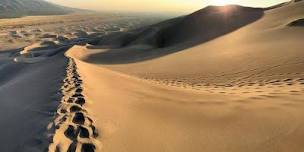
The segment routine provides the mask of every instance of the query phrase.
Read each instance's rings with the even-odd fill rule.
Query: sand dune
[[[31,15],[60,15],[70,13],[76,11],[78,9],[74,9],[57,5],[51,3],[43,0],[25,0],[27,1],[21,0],[0,0],[0,18],[6,18],[19,17]]]
[[[162,83],[158,84],[140,79],[127,75],[119,73],[94,65],[78,61],[77,64],[84,83],[84,94],[90,102],[88,108],[94,118],[97,127],[102,136],[97,138],[102,142],[98,146],[103,148],[100,151],[189,151],[285,151],[285,149],[292,151],[301,151],[303,147],[301,146],[302,132],[301,125],[303,113],[301,100],[303,92],[303,85],[300,85],[300,80],[285,80],[294,84],[290,86],[283,83],[278,86],[269,83],[262,87],[257,84],[253,84],[250,90],[246,86],[229,88],[219,87],[204,87],[204,89],[199,91],[194,91],[190,88],[174,87],[168,87]]]
[[[82,93],[82,81],[77,71],[76,65],[73,59],[70,59],[69,64],[67,68],[66,79],[65,77],[63,88],[62,88],[64,96],[60,105],[57,111],[58,114],[53,124],[51,124],[56,130],[54,134],[53,143],[51,143],[49,147],[49,151],[53,152],[60,151],[83,151],[88,152],[95,151],[96,147],[94,141],[94,140],[98,135],[97,131],[93,123],[93,119],[88,116],[88,113],[84,106],[86,102]]]
[[[60,82],[65,71],[64,66],[65,68],[66,61],[61,54],[47,61],[35,64],[19,64],[11,62],[0,65],[1,74],[0,83],[0,95],[1,99],[0,106],[1,115],[0,120],[2,122],[0,131],[1,137],[0,151],[28,151],[26,152],[42,151],[49,143],[50,138],[48,136],[48,132],[46,127],[53,118],[54,112],[57,108],[58,104],[56,101],[60,99],[60,95],[56,93],[60,86]]]
[[[257,21],[238,30],[220,37],[214,40],[176,52],[180,48],[179,44],[175,46],[156,49],[134,49],[128,47],[119,49],[101,49],[89,50],[83,49],[82,54],[78,52],[85,61],[96,63],[109,63],[118,65],[109,66],[105,65],[107,67],[134,75],[153,78],[177,79],[181,81],[187,81],[188,84],[195,83],[225,83],[233,85],[233,82],[242,80],[255,81],[259,80],[259,76],[270,75],[274,75],[273,79],[282,78],[280,75],[286,73],[302,73],[300,67],[302,66],[301,59],[303,46],[301,41],[303,34],[303,28],[291,28],[287,25],[297,17],[303,15],[303,2],[299,2],[268,11],[266,11],[263,17]],[[132,64],[120,64],[118,63],[135,62],[139,60],[144,60],[143,62],[139,62]],[[140,46],[140,43],[133,46]],[[288,74],[292,77],[297,77],[290,74]],[[288,49],[288,54],[285,53]],[[178,68],[173,68],[177,66],[178,64]]]
[[[231,32],[256,20],[263,16],[263,9],[242,7],[235,5],[222,7],[210,6],[184,17],[175,18],[149,27],[129,32],[115,33],[104,37],[98,42],[93,44],[95,45],[108,46],[106,47],[115,50],[104,52],[97,57],[97,55],[91,56],[99,58],[101,62],[134,62],[134,56],[138,59],[143,59],[152,54],[155,56],[159,55],[159,56],[178,51],[206,42]],[[152,53],[142,53],[146,50],[167,48],[171,48],[154,54],[155,51],[149,51]],[[132,49],[134,46],[139,47],[143,47],[140,51]],[[120,49],[125,51],[117,51],[118,47]],[[124,61],[124,58],[132,58]],[[190,27],[188,23],[193,23]]]
[[[87,102],[81,93],[82,89],[81,79],[77,73],[76,64],[62,54],[74,45],[81,45],[93,41],[106,33],[113,26],[118,26],[122,28],[131,29],[141,26],[148,25],[160,20],[158,17],[154,18],[148,17],[128,16],[108,14],[84,13],[86,14],[73,14],[61,16],[49,16],[29,17],[14,19],[1,19],[0,24],[0,108],[2,127],[0,127],[0,151],[21,152],[33,152],[66,150],[89,151],[93,151],[100,148],[95,142],[95,137],[98,136],[97,128],[94,127],[94,118],[90,116],[90,109],[86,109]],[[65,101],[70,98],[75,100]]]
[[[289,26],[304,26],[304,19],[299,19],[294,21],[293,20],[290,24],[289,22]]]
[[[170,151],[174,152],[191,151],[205,151],[209,152],[220,151],[230,152],[257,151],[296,152],[304,150],[301,142],[304,138],[302,126],[303,108],[302,98],[304,93],[303,44],[304,29],[300,26],[290,26],[290,23],[299,22],[304,12],[304,2],[300,1],[295,3],[289,3],[268,9],[257,9],[243,8],[239,6],[213,7],[204,9],[188,16],[171,20],[142,29],[125,33],[119,33],[103,37],[104,41],[97,42],[84,46],[73,46],[66,55],[75,59],[84,83],[84,95],[89,102],[87,106],[95,120],[96,127],[102,135],[98,137],[100,151]],[[225,11],[229,11],[232,7],[242,11],[240,18],[233,20],[228,16],[230,28],[222,31],[210,28],[205,36],[206,30],[195,27],[219,27],[224,26],[221,16]],[[205,15],[211,13],[210,22],[205,21],[201,23],[181,26],[184,19],[196,20]],[[247,21],[242,21],[243,17],[247,19],[246,15],[255,16]],[[219,12],[213,10],[223,10]],[[198,30],[203,30],[201,34]]]
[[[304,151],[303,141],[304,137],[303,121],[304,111],[303,97],[304,93],[304,61],[303,42],[304,30],[303,26],[304,2],[296,0],[267,8],[252,8],[234,5],[224,6],[210,6],[191,14],[158,23],[162,18],[100,14],[73,14],[61,16],[37,17],[29,17],[18,19],[6,19],[0,21],[0,56],[0,121],[4,123],[0,129],[0,151],[24,151],[33,152],[37,151],[118,152],[153,152],[157,151],[168,152],[258,152],[299,152]]]

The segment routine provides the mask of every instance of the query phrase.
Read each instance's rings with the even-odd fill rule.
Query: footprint
[[[70,112],[78,112],[82,110],[82,108],[76,105],[74,105],[70,107]]]
[[[79,112],[75,113],[75,114],[73,118],[72,122],[76,124],[84,124],[85,120],[85,117],[83,113],[82,112]]]
[[[282,81],[287,82],[289,82],[293,80],[294,79],[288,78],[287,78]]]
[[[75,83],[74,86],[76,87],[80,87],[82,85],[78,83]]]
[[[82,145],[81,152],[94,152],[96,148],[95,145],[88,143],[86,143]]]
[[[72,141],[76,140],[77,136],[77,130],[73,127],[75,126],[69,125],[67,129],[66,129],[64,133],[66,137],[72,140]]]
[[[72,97],[76,98],[83,97],[81,98],[85,97],[81,94],[79,94],[75,93],[77,94],[72,95]]]
[[[90,136],[89,130],[86,128],[82,126],[79,126],[79,137],[84,138],[89,138]]]
[[[74,79],[77,79],[78,81],[79,77],[76,73],[75,75],[71,77]]]
[[[66,138],[59,140],[66,140],[68,139],[72,141],[67,150],[69,152],[81,151],[82,152],[94,152],[96,149],[95,145],[90,141],[91,137],[95,139],[98,135],[98,132],[93,124],[93,120],[86,116],[87,113],[83,106],[86,103],[83,94],[82,95],[83,89],[81,86],[83,82],[80,78],[80,75],[78,74],[76,64],[71,58],[67,70],[66,77],[63,81],[63,89],[62,87],[61,92],[64,96],[61,104],[58,108],[56,117],[54,125],[56,129],[60,129],[60,127],[65,126],[64,124],[68,125],[66,129],[65,129],[63,133]],[[57,139],[52,138],[53,142],[60,142],[56,147],[56,152],[63,151],[59,145],[66,142],[57,141],[53,141]],[[85,143],[79,138],[85,138],[85,141],[90,143]],[[73,90],[74,94],[70,95]],[[55,131],[55,134],[60,132]]]
[[[62,109],[59,110],[59,113],[63,114],[67,113],[67,110],[62,108]]]
[[[75,98],[70,98],[72,97],[68,98],[68,100],[66,100],[66,102],[71,103],[73,103],[75,100]]]
[[[90,126],[93,132],[93,135],[95,138],[99,136],[98,132],[95,126],[91,125]]]
[[[71,143],[67,151],[68,152],[76,152],[77,148],[77,142],[72,142],[74,143]]]
[[[74,91],[77,93],[81,93],[83,90],[84,89],[78,88]]]
[[[85,99],[83,98],[77,98],[75,101],[76,104],[83,106],[85,103]]]
[[[81,80],[73,80],[73,83],[76,84],[82,84],[83,81]]]
[[[56,145],[55,152],[61,152],[61,148],[60,145]]]

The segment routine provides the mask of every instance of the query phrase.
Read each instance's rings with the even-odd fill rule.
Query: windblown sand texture
[[[267,8],[252,8],[235,5],[223,6],[210,6],[188,15],[156,23],[162,19],[124,16],[100,16],[90,22],[86,20],[81,21],[75,20],[70,16],[62,16],[69,19],[63,32],[58,33],[57,23],[51,26],[46,23],[36,26],[34,31],[42,33],[33,43],[21,42],[24,46],[10,50],[6,46],[0,54],[0,73],[6,73],[4,77],[0,77],[0,110],[3,114],[0,119],[4,124],[0,130],[4,142],[0,144],[0,151],[7,149],[11,151],[25,151],[128,152],[276,152],[304,152],[304,118],[304,42],[304,1],[292,1]],[[10,37],[23,33],[20,31],[10,31]],[[61,17],[54,17],[54,21],[60,21]]]
[[[0,19],[0,109],[2,125],[0,132],[3,136],[1,138],[0,151],[21,152],[62,151],[97,151],[101,149],[100,134],[94,123],[95,118],[90,112],[91,101],[82,92],[85,88],[83,87],[81,77],[78,73],[74,60],[66,57],[64,54],[69,48],[75,45],[85,45],[89,42],[93,42],[103,36],[113,33],[145,26],[159,21],[162,18],[156,17],[134,16],[128,16],[116,14],[89,13],[73,14],[58,16],[44,16],[28,17],[12,19]]]

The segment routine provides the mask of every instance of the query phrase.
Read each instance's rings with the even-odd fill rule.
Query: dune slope
[[[161,47],[153,45],[157,39],[157,34],[148,32],[144,41],[138,41],[141,37],[127,44],[112,46],[99,44],[99,46],[73,46],[66,55],[75,59],[83,82],[85,98],[88,102],[87,109],[94,119],[95,126],[102,135],[98,137],[98,151],[114,152],[119,151],[147,151],[182,152],[187,151],[198,152],[202,151],[209,152],[219,151],[232,152],[267,152],[271,151],[282,152],[296,152],[304,150],[302,143],[304,136],[303,124],[304,108],[303,99],[304,91],[303,50],[303,41],[304,29],[300,26],[295,27],[288,24],[301,18],[304,12],[304,2],[300,1],[263,11],[263,16],[257,20],[208,41],[203,41],[195,45],[188,45],[188,41],[196,42],[198,33],[183,33],[182,29],[175,28],[171,29],[175,36],[168,38],[168,44]],[[188,24],[190,30],[193,24]],[[113,42],[120,39],[113,38]]]
[[[251,8],[235,5],[223,6],[225,7],[215,6],[210,6],[186,16],[176,18],[153,25],[149,27],[136,30],[125,33],[114,34],[106,36],[97,43],[99,45],[108,46],[109,51],[105,51],[97,55],[89,56],[90,60],[93,61],[95,57],[97,63],[115,63],[113,64],[122,63],[135,62],[141,60],[158,57],[185,49],[209,41],[226,34],[232,32],[257,20],[264,15],[263,9],[257,8]],[[155,53],[157,49],[162,50]]]
[[[1,126],[0,132],[1,136],[0,151],[24,151],[28,152],[43,151],[47,149],[49,141],[47,126],[52,121],[59,103],[58,101],[61,96],[58,91],[61,86],[61,82],[63,79],[65,71],[66,60],[61,53],[43,62],[35,64],[27,64],[11,62],[6,62],[0,65],[0,72],[6,76],[0,78],[0,110],[1,118],[0,116]]]
[[[52,152],[65,151],[84,151],[89,152],[99,148],[99,141],[95,139],[98,135],[98,131],[94,125],[95,118],[90,115],[90,109],[86,109],[87,105],[86,97],[82,93],[82,79],[79,75],[75,62],[63,55],[70,47],[77,44],[83,45],[108,33],[126,30],[153,23],[159,20],[158,18],[119,15],[115,14],[84,13],[59,16],[38,16],[10,19],[1,19],[0,36],[0,117],[1,124],[0,131],[0,151],[21,152],[35,152],[48,151]]]
[[[141,49],[143,44],[141,43],[128,47],[117,49],[98,49],[86,51],[86,47],[78,53],[81,58],[89,62],[97,63],[112,64],[117,64],[108,67],[131,74],[144,77],[174,79],[181,81],[188,80],[188,84],[195,83],[223,83],[235,85],[235,82],[244,80],[249,81],[257,81],[266,76],[270,75],[272,79],[287,77],[297,77],[294,73],[301,73],[303,67],[301,56],[303,56],[303,45],[302,40],[304,31],[302,27],[289,26],[290,23],[299,20],[304,12],[303,8],[304,2],[299,2],[264,12],[266,13],[261,19],[234,32],[222,36],[214,40],[184,49],[182,43],[170,47]],[[182,51],[174,52],[174,51],[182,48]],[[145,60],[142,62],[132,63],[140,60]],[[118,63],[128,63],[132,64],[120,64]]]
[[[69,13],[73,11],[73,9],[64,7],[47,2],[43,0],[0,0],[0,18],[18,17],[34,15],[56,15],[65,14]]]

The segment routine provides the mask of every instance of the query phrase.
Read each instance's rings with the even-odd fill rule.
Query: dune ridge
[[[73,12],[78,10],[74,9],[57,5],[51,3],[43,0],[0,0],[0,18],[8,18],[19,17],[35,15],[61,15]]]
[[[28,17],[20,19],[4,19],[0,24],[0,44],[7,44],[8,46],[0,45],[0,72],[7,73],[0,77],[0,121],[4,122],[0,130],[0,151],[35,151],[118,152],[122,151],[131,152],[183,152],[187,151],[196,152],[270,152],[303,152],[304,130],[303,126],[304,106],[303,100],[304,90],[304,62],[303,43],[304,29],[301,25],[304,11],[304,1],[292,1],[269,8],[252,8],[233,5],[223,6],[211,6],[188,15],[163,21],[159,18],[131,16],[123,16],[115,14],[71,14],[62,16],[42,17]]]
[[[195,151],[255,152],[260,151],[264,152],[273,151],[282,152],[287,151],[296,152],[304,150],[301,142],[304,138],[302,126],[303,109],[304,81],[302,42],[304,32],[302,27],[294,27],[287,25],[300,18],[304,12],[304,3],[300,2],[290,3],[264,10],[245,8],[245,10],[255,13],[261,11],[262,15],[244,25],[226,33],[219,32],[217,37],[197,44],[200,32],[187,33],[189,37],[184,36],[182,28],[171,28],[180,25],[183,18],[172,19],[134,32],[118,33],[103,37],[103,41],[91,43],[84,46],[77,45],[70,48],[66,55],[75,59],[79,72],[83,79],[86,96],[94,101],[101,99],[105,100],[92,103],[91,111],[97,120],[96,125],[103,134],[101,151],[113,152],[120,151],[170,151],[174,152]],[[159,34],[161,30],[172,31],[173,35],[168,43],[159,43]],[[204,15],[191,15],[183,17],[196,19],[209,13],[219,13],[213,10],[226,7],[212,7],[206,10],[199,11]],[[224,14],[218,14],[210,18],[223,15]],[[192,25],[189,25],[188,29],[192,30]],[[192,42],[193,46],[186,42]]]
[[[92,56],[87,56],[88,60],[95,61],[100,63],[102,62],[106,64],[115,64],[135,62],[155,58],[183,50],[212,40],[234,31],[255,21],[262,17],[264,13],[264,10],[260,8],[252,8],[235,5],[230,5],[228,6],[210,6],[186,16],[176,18],[159,23],[146,28],[136,29],[137,30],[121,33],[115,33],[108,36],[104,36],[99,42],[91,43],[90,44],[101,46],[108,51],[106,51]],[[189,26],[189,22],[194,23]]]
[[[96,128],[93,124],[93,119],[88,116],[88,113],[85,107],[86,100],[82,93],[83,89],[82,85],[82,81],[77,71],[76,63],[70,58],[67,68],[67,72],[66,77],[63,84],[62,91],[63,97],[60,105],[57,110],[57,115],[54,122],[50,124],[50,128],[56,129],[55,134],[54,132],[53,142],[50,144],[49,149],[50,152],[63,151],[79,151],[90,152],[95,151],[96,147],[94,143],[94,140],[98,135]]]

